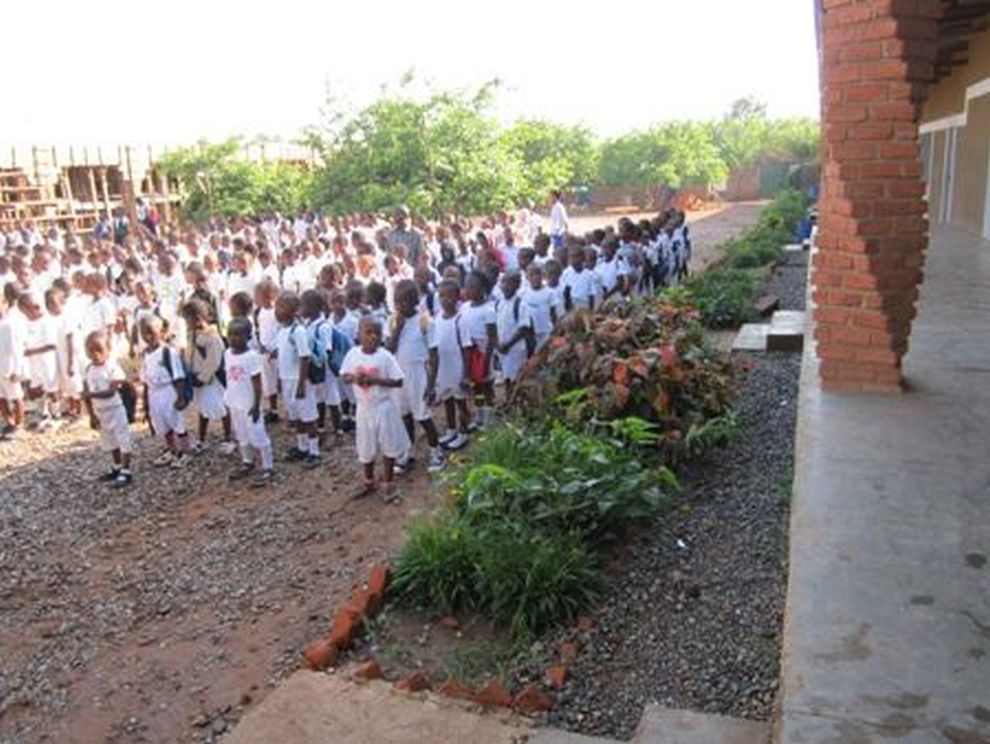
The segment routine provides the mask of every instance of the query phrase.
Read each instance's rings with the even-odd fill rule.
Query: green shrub
[[[475,607],[478,603],[477,580],[476,576],[477,536],[472,528],[458,519],[455,513],[445,512],[429,520],[417,520],[410,526],[407,540],[398,558],[392,586],[395,591],[417,605],[434,608],[442,612],[453,612],[460,609]]]
[[[783,257],[783,247],[793,239],[794,230],[805,214],[807,207],[807,198],[802,192],[786,190],[779,193],[773,202],[762,210],[755,226],[741,236],[722,243],[722,250],[727,258],[727,264],[730,268],[743,269],[756,268],[779,262]]]
[[[751,270],[728,268],[716,268],[692,277],[686,285],[691,297],[700,311],[702,322],[707,328],[720,329],[736,327],[748,318],[753,301],[755,276]]]

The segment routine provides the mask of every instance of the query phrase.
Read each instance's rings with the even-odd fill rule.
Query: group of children
[[[257,220],[216,221],[201,228],[164,228],[162,238],[146,233],[78,236],[51,231],[43,238],[30,223],[0,237],[0,413],[4,421],[1,438],[14,438],[22,426],[46,428],[87,415],[114,463],[104,478],[123,488],[133,481],[131,424],[140,412],[165,448],[154,464],[179,468],[206,446],[211,424],[220,429],[222,453],[240,452],[241,463],[229,477],[262,486],[272,481],[275,458],[268,426],[285,416],[296,438],[285,459],[313,469],[320,464],[321,434],[353,432],[363,473],[360,495],[377,490],[375,463],[381,458],[384,497],[391,500],[393,475],[412,468],[417,427],[428,442],[427,470],[443,469],[446,451],[466,447],[470,434],[489,421],[499,379],[509,394],[532,353],[547,340],[560,317],[577,308],[595,309],[609,296],[651,293],[686,276],[691,246],[683,213],[669,212],[639,224],[623,219],[615,228],[555,241],[534,226],[533,216],[499,213],[477,225],[458,219],[410,225],[408,211],[399,209],[391,227],[365,214],[330,221],[307,212],[293,221],[272,213]],[[445,431],[434,422],[433,408],[441,405]]]

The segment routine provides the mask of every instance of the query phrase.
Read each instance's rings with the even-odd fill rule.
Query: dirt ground
[[[227,483],[226,475],[236,461],[212,451],[199,456],[183,471],[157,470],[150,465],[159,448],[144,435],[138,437],[134,487],[119,493],[95,480],[107,467],[92,431],[79,427],[56,432],[26,434],[14,443],[0,445],[0,743],[207,742],[219,740],[245,712],[298,665],[303,645],[326,631],[335,608],[376,563],[398,548],[408,519],[437,505],[440,491],[421,470],[405,478],[399,505],[349,498],[359,476],[352,443],[347,439],[325,445],[323,466],[311,472],[283,463],[275,486],[257,491]],[[697,267],[714,258],[713,245],[751,224],[761,204],[737,204],[690,216]],[[622,214],[572,219],[575,232],[615,221]],[[287,450],[288,436],[278,429],[278,453]]]

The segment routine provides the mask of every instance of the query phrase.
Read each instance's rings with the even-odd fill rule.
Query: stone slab
[[[659,705],[647,705],[632,741],[635,744],[770,744],[772,732],[770,723],[751,721],[713,714],[667,708]]]
[[[288,678],[259,705],[248,713],[225,740],[223,744],[394,744],[400,742],[411,744],[434,744],[438,742],[469,742],[473,744],[516,744],[524,734],[532,734],[534,728],[508,714],[482,714],[462,707],[455,702],[423,694],[411,695],[396,692],[389,683],[379,680],[357,685],[343,675],[300,671]]]
[[[742,325],[732,344],[732,351],[765,351],[767,335],[770,330],[770,324],[750,323]]]
[[[780,300],[779,296],[767,294],[757,298],[753,305],[754,312],[761,317],[765,317],[770,315],[774,312],[778,310],[780,304]]]
[[[804,336],[803,331],[784,330],[772,327],[766,337],[766,343],[765,350],[768,352],[779,352],[798,353],[802,352],[804,343]]]

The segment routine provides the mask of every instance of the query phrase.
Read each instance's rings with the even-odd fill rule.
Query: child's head
[[[618,241],[614,235],[606,236],[601,243],[602,251],[606,261],[611,261],[616,253],[618,245]]]
[[[300,306],[299,313],[305,320],[313,320],[325,312],[325,301],[323,296],[317,289],[308,289],[303,292],[300,298]]]
[[[96,365],[103,364],[107,359],[109,355],[109,344],[105,332],[100,330],[96,330],[88,334],[85,340],[85,349],[87,356],[92,363]]]
[[[46,308],[49,314],[55,316],[61,315],[64,303],[65,297],[63,290],[53,287],[46,291],[44,296]]]
[[[580,246],[575,245],[570,248],[568,252],[568,259],[570,267],[576,271],[580,271],[584,269],[585,256],[584,249]]]
[[[355,310],[359,309],[364,300],[364,287],[360,281],[355,279],[348,282],[345,288],[345,299],[346,305],[349,310]]]
[[[474,304],[479,304],[484,301],[488,293],[488,286],[487,279],[484,275],[477,271],[473,271],[467,277],[465,283],[465,295],[468,300]]]
[[[266,308],[272,308],[278,295],[278,288],[274,281],[269,277],[265,277],[255,286],[255,301],[259,307]]]
[[[358,339],[362,349],[366,353],[374,353],[378,348],[381,342],[382,332],[382,328],[380,320],[372,316],[363,316],[359,322],[358,333]]]
[[[551,243],[549,236],[546,234],[541,232],[534,237],[534,248],[537,254],[542,257],[545,257],[548,253]]]
[[[232,319],[228,326],[228,342],[232,350],[237,353],[241,353],[247,349],[252,333],[252,326],[250,322],[247,318],[241,317]]]
[[[512,299],[520,288],[521,282],[521,276],[518,271],[509,270],[503,274],[501,280],[501,287],[503,295],[506,299]]]
[[[584,266],[589,269],[594,269],[597,262],[597,253],[594,248],[589,246],[583,249],[584,253]]]
[[[520,272],[524,275],[528,275],[528,267],[531,265],[535,258],[535,251],[531,248],[520,248],[517,259]]]
[[[555,259],[549,259],[544,265],[544,271],[546,280],[551,287],[555,287],[558,285],[562,272],[561,264]]]
[[[414,272],[414,280],[417,287],[424,293],[429,287],[433,280],[433,276],[429,268],[425,266],[418,266]]]
[[[300,305],[300,298],[294,292],[286,291],[279,296],[275,303],[275,314],[277,321],[283,325],[290,325],[295,321],[299,313]]]
[[[253,309],[253,302],[250,294],[244,290],[233,294],[228,301],[228,305],[232,318],[243,318],[249,316]]]
[[[24,292],[19,296],[18,303],[19,310],[30,320],[38,320],[42,315],[42,311],[40,305],[31,292]]]
[[[372,280],[367,286],[364,291],[365,302],[372,308],[380,308],[385,304],[387,293],[385,286]]]
[[[164,327],[162,319],[156,315],[146,315],[139,321],[139,331],[141,338],[148,348],[154,350],[160,345],[164,331]]]
[[[543,284],[544,276],[543,268],[535,263],[531,263],[527,270],[527,276],[530,287],[534,290],[538,290],[542,288]]]
[[[456,314],[460,297],[460,285],[456,280],[444,278],[438,285],[437,292],[439,298],[440,304],[445,316],[450,317]]]
[[[151,306],[153,302],[153,292],[149,285],[143,281],[138,281],[133,284],[134,297],[141,307],[147,308]]]
[[[184,303],[181,308],[180,312],[187,325],[190,330],[197,331],[203,330],[211,323],[212,313],[208,304],[201,300],[194,298]]]
[[[419,292],[415,282],[410,280],[401,280],[396,284],[393,297],[396,309],[398,314],[404,317],[413,317],[416,313],[419,300]]]
[[[346,313],[347,309],[346,296],[344,291],[338,289],[331,292],[329,302],[330,309],[334,317],[338,319],[343,317]]]

